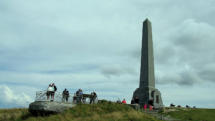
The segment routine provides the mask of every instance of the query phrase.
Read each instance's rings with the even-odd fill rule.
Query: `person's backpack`
[[[79,91],[76,91],[76,96],[79,96]]]
[[[66,94],[68,97],[69,95],[69,91],[67,89]]]
[[[97,95],[94,91],[93,96],[95,99],[97,96]]]
[[[54,84],[54,91],[57,91],[57,88]]]

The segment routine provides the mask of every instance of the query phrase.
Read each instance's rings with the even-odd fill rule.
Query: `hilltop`
[[[71,109],[67,110],[64,112],[59,114],[55,114],[47,116],[32,116],[28,111],[28,109],[1,109],[0,112],[0,121],[162,121],[143,111],[139,111],[135,110],[129,106],[128,105],[120,104],[109,102],[102,102],[102,103],[90,105],[88,104],[81,104],[76,106]],[[166,117],[171,117],[179,120],[176,121],[214,121],[215,117],[215,109],[199,109],[173,108],[166,108],[163,112],[156,114],[158,115],[162,115]]]
[[[152,116],[144,113],[143,112],[134,110],[134,109],[127,105],[120,104],[108,102],[104,102],[102,103],[90,105],[85,104],[81,104],[60,114],[51,115],[47,116],[40,116],[36,117],[31,115],[28,111],[27,109],[6,109],[0,110],[0,121],[141,121],[160,121]]]

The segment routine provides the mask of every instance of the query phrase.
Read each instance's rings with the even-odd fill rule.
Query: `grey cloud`
[[[101,73],[105,76],[109,78],[112,76],[120,76],[124,74],[128,74],[135,75],[136,73],[136,72],[133,68],[125,66],[118,65],[114,64],[109,64],[107,65],[102,67],[101,69]]]
[[[184,73],[180,74],[181,78],[182,79],[177,82],[177,83],[181,85],[192,85],[197,82],[202,81],[196,73],[192,73],[192,71],[190,72],[182,72]]]
[[[203,81],[197,74],[196,72],[192,72],[191,70],[186,70],[182,72],[169,73],[162,76],[158,75],[156,78],[156,81],[160,84],[175,84],[175,83],[182,86],[191,86],[197,83],[202,83]]]
[[[213,40],[215,37],[215,35],[213,34],[211,34],[215,32],[215,30],[214,26],[212,26],[206,23],[202,22],[198,22],[192,19],[187,19],[189,20],[185,20],[177,30],[177,31],[179,34],[174,37],[175,38],[174,44],[177,45],[181,46],[189,51],[195,52],[206,51],[210,51],[212,48],[213,50],[213,44],[214,44]]]
[[[212,26],[206,23],[200,22],[198,22],[192,19],[187,19],[189,20],[186,20],[176,27],[176,30],[171,33],[170,38],[169,48],[165,50],[165,49],[158,51],[157,58],[155,56],[156,61],[156,65],[158,70],[163,72],[168,73],[172,70],[178,70],[174,72],[180,78],[172,77],[170,82],[169,80],[169,75],[165,75],[167,79],[162,79],[158,82],[163,81],[163,83],[166,83],[171,82],[176,83],[180,85],[191,85],[200,83],[204,83],[205,81],[209,81],[214,82],[215,79],[213,75],[213,71],[212,67],[209,69],[204,70],[205,67],[209,65],[214,65],[214,61],[213,63],[215,53],[211,50],[215,50],[214,49],[213,45],[215,44],[213,40],[215,39],[215,37],[213,33],[215,32],[215,28]],[[165,61],[169,63],[162,63],[163,60],[167,60]],[[160,74],[158,73],[157,75],[159,79]],[[186,71],[187,69],[191,71]]]
[[[167,65],[170,64],[175,61],[174,59],[176,55],[177,57],[174,47],[169,46],[165,46],[165,47],[157,49],[154,49],[156,53],[154,54],[154,58],[155,64],[163,64]]]
[[[203,79],[205,80],[203,81],[210,81],[215,82],[215,75],[214,77],[215,71],[215,64],[213,63],[214,64],[208,63],[210,64],[206,64],[203,68],[199,69],[198,70],[198,75]]]

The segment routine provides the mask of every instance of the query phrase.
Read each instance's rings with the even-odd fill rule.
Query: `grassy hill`
[[[64,112],[64,113],[46,116],[40,116],[36,117],[31,115],[28,111],[27,109],[1,109],[0,112],[0,121],[160,121],[152,116],[141,111],[137,111],[126,105],[113,103],[109,102],[103,102],[103,103],[92,105],[86,105],[82,104],[75,107]],[[215,121],[215,109],[191,109],[179,108],[175,108],[173,109],[166,109],[165,112],[161,113],[160,115],[170,116],[174,118],[179,119],[182,121]]]
[[[159,120],[150,115],[144,113],[140,111],[137,111],[126,105],[107,102],[103,102],[103,103],[92,105],[83,105],[85,104],[80,105],[68,110],[63,113],[54,115],[46,116],[41,117],[41,116],[36,117],[31,115],[28,111],[27,109],[11,109],[5,110],[7,109],[0,110],[0,121],[159,121]]]

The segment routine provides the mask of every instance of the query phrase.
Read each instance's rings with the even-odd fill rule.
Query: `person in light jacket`
[[[47,94],[47,99],[48,101],[51,94],[51,101],[54,101],[54,95],[57,90],[57,88],[53,82],[52,84],[48,84],[50,85],[48,86],[46,96]]]

